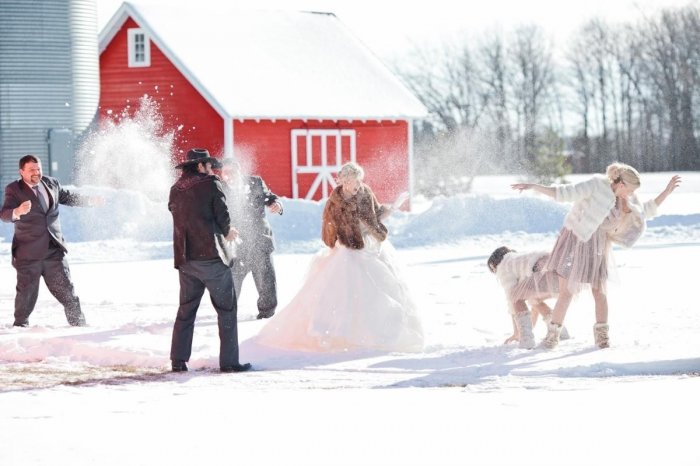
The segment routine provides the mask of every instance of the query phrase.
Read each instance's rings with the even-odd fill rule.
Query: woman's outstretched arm
[[[666,187],[654,200],[657,206],[660,206],[664,201],[681,183],[681,177],[678,175],[674,175],[669,182]]]
[[[516,183],[511,185],[512,189],[521,191],[531,189],[540,193],[548,196],[555,199],[556,192],[555,188],[551,186],[544,186],[539,184],[529,183]]]

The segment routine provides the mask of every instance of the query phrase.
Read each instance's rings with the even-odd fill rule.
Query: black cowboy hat
[[[212,168],[220,168],[220,162],[215,158],[210,156],[208,150],[199,148],[193,148],[188,151],[187,155],[186,160],[182,162],[174,167],[179,169],[189,165],[208,162],[212,164]]]

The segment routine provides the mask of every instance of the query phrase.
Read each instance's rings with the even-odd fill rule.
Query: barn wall
[[[265,119],[259,122],[248,120],[242,121],[234,120],[234,154],[241,159],[244,165],[249,165],[251,171],[262,176],[271,189],[278,195],[292,197],[291,160],[291,130],[296,129],[356,129],[357,162],[365,168],[366,174],[365,180],[376,193],[381,202],[391,202],[399,192],[408,190],[409,176],[408,143],[408,127],[406,121],[368,121],[364,122],[356,121],[326,121],[278,120],[274,122]]]
[[[100,77],[101,81],[100,114],[101,119],[111,118],[125,111],[130,115],[134,114],[142,96],[148,95],[159,105],[166,131],[176,130],[174,160],[180,161],[190,147],[205,147],[213,154],[223,154],[223,120],[202,96],[173,65],[155,44],[151,41],[151,67],[128,68],[127,29],[140,27],[129,18],[100,56]]]

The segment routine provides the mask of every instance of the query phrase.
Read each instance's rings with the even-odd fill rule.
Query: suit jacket
[[[14,222],[15,230],[12,243],[12,253],[13,259],[22,260],[40,260],[45,258],[51,243],[67,252],[59,218],[59,204],[72,205],[80,205],[85,204],[85,198],[62,188],[58,180],[47,176],[43,176],[41,182],[49,195],[49,202],[48,211],[44,212],[39,201],[34,192],[22,179],[10,183],[5,189],[4,200],[0,216],[4,222]],[[32,201],[31,210],[16,221],[12,220],[12,210],[27,200]]]
[[[173,218],[174,230],[173,235],[174,257],[175,269],[189,261],[221,259],[223,263],[230,267],[234,261],[230,246],[225,239],[230,230],[231,224],[230,217],[222,184],[216,176],[189,172],[185,171],[175,184],[171,187],[168,206]]]
[[[258,252],[270,253],[274,251],[274,239],[272,230],[266,217],[265,208],[278,201],[278,196],[271,192],[260,176],[243,176],[241,189],[226,184],[226,193],[233,226],[239,231],[242,242],[237,247],[239,255]]]

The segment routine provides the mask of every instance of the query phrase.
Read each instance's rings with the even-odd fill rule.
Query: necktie
[[[47,212],[48,210],[47,204],[45,199],[43,195],[39,190],[38,185],[33,187],[33,189],[35,193],[44,212]]]

